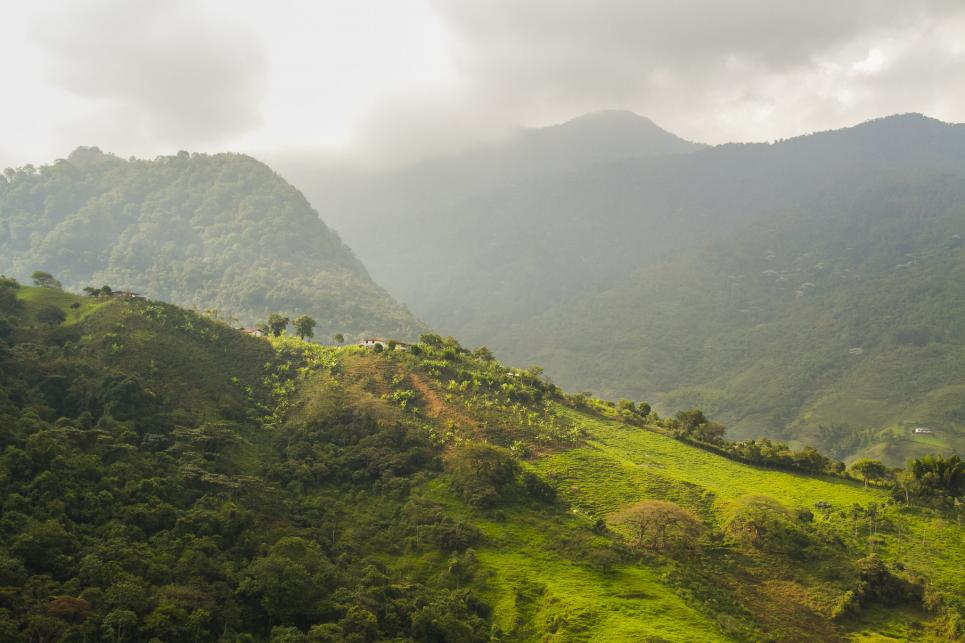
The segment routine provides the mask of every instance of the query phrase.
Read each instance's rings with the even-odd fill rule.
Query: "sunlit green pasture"
[[[845,536],[850,536],[854,524],[837,512],[848,511],[855,503],[866,507],[872,502],[884,507],[878,534],[885,543],[877,550],[889,560],[902,562],[943,588],[961,594],[965,589],[965,533],[958,524],[937,517],[933,511],[898,504],[882,489],[867,487],[856,481],[775,470],[739,463],[682,443],[655,432],[562,409],[569,418],[587,430],[589,437],[584,447],[556,452],[536,462],[537,469],[555,480],[566,497],[583,511],[595,515],[605,515],[628,503],[645,498],[666,498],[696,510],[711,522],[728,501],[747,494],[768,494],[791,508],[810,508],[818,522],[828,520]],[[869,528],[862,524],[859,528],[858,547],[863,546]],[[829,518],[813,506],[819,502],[830,503]]]

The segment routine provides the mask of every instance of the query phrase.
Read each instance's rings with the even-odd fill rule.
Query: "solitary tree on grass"
[[[630,530],[632,537],[632,544],[638,548],[644,548],[662,552],[673,550],[694,550],[703,527],[694,513],[674,503],[660,500],[645,500],[629,506],[617,513],[613,518],[616,523],[621,524]]]
[[[62,288],[62,284],[49,272],[37,270],[32,273],[31,278],[35,286],[41,287],[58,289]]]

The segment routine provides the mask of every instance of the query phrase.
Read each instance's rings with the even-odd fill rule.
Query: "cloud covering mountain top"
[[[229,149],[258,154],[299,154],[376,164],[401,164],[503,136],[520,125],[541,126],[599,109],[627,109],[643,114],[687,139],[715,143],[737,140],[764,140],[848,125],[888,113],[921,112],[949,121],[965,121],[965,52],[959,38],[965,30],[965,4],[942,0],[915,3],[873,0],[800,2],[683,0],[675,3],[621,0],[492,0],[399,0],[359,3],[282,1],[268,5],[252,0],[155,3],[143,0],[60,1],[38,5],[6,3],[0,46],[8,65],[6,100],[0,105],[0,166],[42,161],[84,144],[96,144],[126,154],[150,155],[184,148],[195,150]]]

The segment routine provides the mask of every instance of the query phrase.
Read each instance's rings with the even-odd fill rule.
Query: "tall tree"
[[[301,339],[312,338],[314,335],[314,330],[317,323],[315,319],[307,315],[302,315],[295,319],[293,323],[297,334]]]
[[[690,550],[695,549],[702,529],[699,519],[690,511],[672,502],[659,500],[646,500],[634,504],[623,509],[614,516],[613,521],[629,529],[632,535],[634,547],[647,548],[655,551]]]
[[[280,336],[286,329],[290,321],[289,317],[276,312],[274,312],[269,314],[266,325],[270,334],[276,337]]]
[[[37,270],[32,273],[31,278],[35,286],[58,289],[62,288],[62,284],[49,272]]]
[[[851,470],[861,476],[864,482],[865,487],[867,487],[869,480],[878,480],[884,478],[887,473],[887,469],[879,460],[866,459],[862,459],[851,465]]]

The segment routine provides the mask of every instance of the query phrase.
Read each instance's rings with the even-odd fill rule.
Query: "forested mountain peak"
[[[791,158],[811,159],[811,154],[837,166],[859,162],[877,167],[896,167],[916,164],[931,167],[957,170],[965,153],[965,124],[949,123],[917,113],[907,113],[876,118],[845,128],[815,132],[776,141],[770,144],[730,143],[714,147],[713,154],[739,154],[741,150],[752,150],[763,158],[778,162]]]
[[[701,149],[703,145],[687,141],[661,128],[648,118],[626,110],[602,110],[582,115],[560,124],[538,128],[527,128],[519,132],[520,145],[547,146],[553,148],[569,148],[569,154],[589,154],[585,147],[596,148],[595,152],[598,156],[598,162],[645,156],[686,153]]]
[[[98,146],[79,146],[69,154],[66,160],[76,166],[81,167],[94,164],[114,162],[122,162],[124,161],[113,154],[104,153]]]
[[[405,221],[412,215],[455,206],[463,200],[488,195],[495,191],[564,173],[577,172],[598,164],[638,158],[686,154],[702,149],[704,145],[687,141],[659,127],[649,119],[629,111],[606,110],[583,115],[559,124],[542,127],[519,128],[503,138],[474,146],[460,152],[426,160],[398,169],[374,173],[324,170],[298,159],[279,160],[287,173],[306,189],[311,200],[322,210],[323,216],[342,232],[352,247],[359,251],[370,268],[377,263],[385,240],[367,233],[373,226]],[[405,236],[406,231],[392,230]]]
[[[190,154],[184,151],[152,160],[122,159],[94,148],[78,148],[66,159],[38,168],[28,167],[7,171],[0,185],[0,271],[23,277],[38,267],[53,273],[65,284],[74,287],[107,284],[190,305],[213,308],[246,324],[265,317],[271,310],[310,314],[320,321],[320,332],[372,333],[411,336],[420,327],[417,321],[372,281],[363,265],[332,229],[325,225],[303,195],[265,164],[244,154]]]

